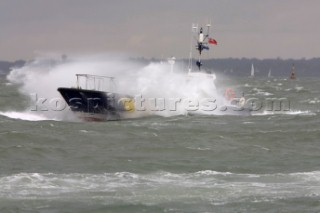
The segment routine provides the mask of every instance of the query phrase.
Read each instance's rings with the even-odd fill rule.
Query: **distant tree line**
[[[10,72],[11,69],[15,67],[22,67],[26,62],[22,60],[18,60],[13,62],[5,61],[0,61],[0,75],[5,75],[9,72]]]
[[[304,59],[279,59],[281,58],[273,59],[255,59],[243,58],[239,59],[235,58],[227,58],[225,59],[209,59],[203,60],[203,69],[206,70],[213,71],[217,73],[222,73],[226,75],[230,75],[241,76],[245,77],[250,75],[251,66],[254,65],[255,71],[255,76],[260,77],[267,77],[269,70],[271,70],[271,75],[273,76],[286,77],[290,75],[292,66],[294,64],[297,76],[320,76],[320,58]],[[15,67],[21,67],[27,62],[23,60],[18,60],[13,62],[5,61],[0,61],[0,74],[5,75],[10,72],[11,69]],[[132,58],[129,60],[137,61],[141,63],[147,64],[151,62],[159,62],[162,60],[153,58],[149,59],[143,58]],[[188,59],[178,59],[176,63],[182,63],[187,69],[188,63]],[[195,60],[193,60],[193,70],[197,69],[195,65]]]
[[[226,59],[215,59],[203,60],[203,66],[216,72],[224,73],[229,75],[244,76],[249,76],[250,74],[252,63],[254,66],[255,72],[255,76],[260,77],[266,77],[270,70],[272,76],[286,77],[290,75],[292,67],[294,64],[297,76],[320,76],[320,58],[306,59],[288,59],[284,60],[279,58],[275,59],[253,59],[243,58],[241,59],[229,58]]]
[[[320,76],[320,58],[304,59],[283,59],[279,58],[273,59],[240,58],[242,59],[234,58],[228,58],[224,59],[208,59],[202,60],[203,65],[201,69],[217,73],[223,73],[224,75],[228,75],[241,76],[245,77],[250,75],[252,63],[255,70],[255,76],[260,77],[266,77],[271,70],[271,75],[277,77],[287,77],[291,74],[292,66],[294,65],[297,76]],[[189,59],[181,59],[176,62],[182,62],[187,67]],[[196,61],[194,58],[193,62],[193,70],[197,69],[196,65]],[[140,57],[140,61],[147,62],[148,60],[141,58]],[[157,59],[152,59],[149,61],[160,61]]]

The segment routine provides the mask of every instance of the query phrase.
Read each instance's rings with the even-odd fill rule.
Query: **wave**
[[[319,104],[320,103],[320,99],[316,98],[312,98],[308,99],[305,100],[299,102],[301,103],[314,104]]]
[[[25,120],[30,121],[35,121],[52,120],[56,120],[54,119],[49,119],[43,115],[36,114],[28,112],[20,112],[12,111],[10,112],[0,112],[0,115],[13,119]]]
[[[304,115],[313,116],[317,115],[317,113],[310,111],[302,111],[298,110],[296,111],[264,111],[260,113],[259,112],[257,113],[253,113],[254,116],[258,116],[273,115]]]
[[[263,202],[266,200],[271,200],[288,199],[306,197],[320,197],[320,171],[304,172],[300,173],[252,174],[239,174],[227,172],[220,172],[207,170],[193,173],[181,173],[159,172],[148,174],[139,174],[124,172],[97,174],[81,174],[77,173],[69,174],[39,173],[23,173],[0,177],[0,197],[10,199],[55,199],[60,200],[67,199],[100,201],[114,203],[121,202],[151,204],[149,203],[158,204],[163,203],[169,200],[173,202],[188,202],[196,199],[212,203],[212,201],[219,203],[228,203],[236,201],[253,202]]]

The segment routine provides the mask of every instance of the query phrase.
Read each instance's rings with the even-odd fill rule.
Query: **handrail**
[[[81,89],[80,84],[80,79],[83,78],[85,79],[85,89],[90,89],[88,88],[88,84],[90,84],[93,80],[93,85],[91,89],[96,90],[100,90],[101,92],[103,86],[107,86],[106,82],[103,80],[107,79],[109,84],[110,89],[109,87],[108,89],[110,90],[115,89],[111,86],[115,87],[114,77],[97,75],[85,74],[76,74],[77,80],[76,85],[78,89]]]
[[[76,74],[77,77],[86,77],[99,78],[103,78],[114,79],[114,77],[106,76],[95,75],[87,74]]]

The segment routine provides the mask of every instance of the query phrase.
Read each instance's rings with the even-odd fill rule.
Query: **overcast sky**
[[[178,58],[187,58],[190,50],[191,30],[192,23],[197,23],[205,25],[208,19],[212,19],[213,27],[210,35],[218,41],[218,46],[213,46],[212,51],[205,53],[208,58],[246,57],[267,58],[305,58],[320,57],[320,11],[320,0],[270,0],[266,1],[256,0],[112,0],[0,0],[0,60],[30,59],[42,54],[51,53],[65,53],[69,55],[76,54],[125,53],[131,56],[154,57],[165,57],[174,56]]]

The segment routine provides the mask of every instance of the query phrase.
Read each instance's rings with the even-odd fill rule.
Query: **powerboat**
[[[87,121],[105,121],[118,120],[124,117],[126,113],[134,111],[134,101],[132,97],[114,92],[115,86],[114,78],[112,77],[84,74],[76,74],[77,79],[77,83],[76,87],[72,88],[67,88],[61,87],[57,89],[64,99],[72,111],[76,116],[82,120]]]

